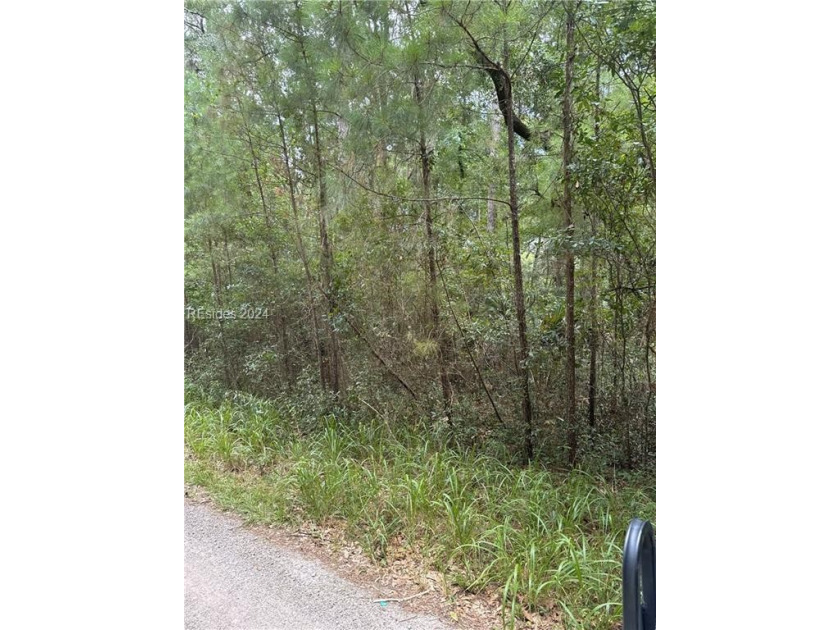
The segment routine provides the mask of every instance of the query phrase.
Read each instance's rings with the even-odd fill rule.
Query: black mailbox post
[[[650,522],[634,517],[629,526],[624,546],[622,580],[623,600],[623,630],[655,630],[656,614],[655,547],[653,528]]]

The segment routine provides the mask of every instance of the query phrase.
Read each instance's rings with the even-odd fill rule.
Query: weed
[[[559,612],[564,627],[610,628],[620,619],[621,547],[626,525],[634,515],[655,521],[655,492],[645,479],[616,481],[581,471],[566,473],[548,471],[537,462],[523,468],[484,452],[446,447],[445,440],[426,433],[414,418],[339,417],[318,401],[267,401],[237,394],[221,401],[202,399],[198,388],[190,388],[185,406],[185,442],[190,456],[185,463],[186,481],[205,487],[222,507],[240,512],[251,522],[274,523],[339,521],[372,559],[386,564],[396,544],[409,544],[422,553],[455,584],[471,591],[497,591],[503,604],[504,628],[513,628],[524,613]]]

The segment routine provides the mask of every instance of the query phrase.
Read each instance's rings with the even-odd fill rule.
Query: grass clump
[[[373,417],[336,419],[332,414],[300,423],[294,404],[239,396],[215,404],[191,390],[185,407],[186,481],[206,488],[222,507],[242,513],[251,523],[343,522],[349,535],[374,559],[386,564],[395,544],[410,544],[460,587],[473,592],[496,591],[502,600],[506,627],[513,627],[526,611],[560,617],[564,627],[610,628],[620,619],[621,549],[627,524],[634,515],[655,521],[655,489],[642,481],[620,483],[580,471],[568,473],[551,471],[537,463],[518,468],[481,452],[455,450],[417,427]]]

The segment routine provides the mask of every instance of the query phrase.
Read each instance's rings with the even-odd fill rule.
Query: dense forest
[[[649,2],[333,2],[187,4],[185,11],[185,351],[189,379],[212,389],[304,397],[313,404],[409,415],[449,434],[460,444],[499,439],[525,460],[539,456],[574,466],[587,462],[627,468],[655,465],[655,6]]]
[[[417,549],[450,586],[468,593],[496,594],[504,628],[541,618],[568,627],[612,627],[620,613],[620,546],[630,517],[655,518],[656,299],[655,210],[656,167],[654,2],[468,1],[331,1],[187,3],[184,14],[186,480],[208,490],[221,505],[266,523],[338,523],[375,561],[387,564],[397,549]]]

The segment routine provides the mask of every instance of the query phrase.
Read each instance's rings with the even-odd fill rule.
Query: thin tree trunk
[[[230,389],[238,389],[238,380],[231,359],[226,340],[224,321],[224,317],[214,317],[218,323],[219,329],[219,337],[222,349],[223,365],[226,383],[226,386]],[[213,275],[214,290],[216,307],[217,311],[224,311],[222,272],[219,265],[216,261],[214,252],[212,239],[208,239],[208,249],[211,261],[211,267]]]
[[[227,272],[228,272],[228,284],[232,286],[233,282],[232,267],[227,230],[223,229],[222,231],[223,237],[224,249]]]
[[[617,270],[618,262],[608,259],[608,263],[609,287],[616,292],[616,297],[613,303],[613,325],[611,350],[612,368],[612,381],[610,403],[610,408],[615,420],[618,416],[619,366],[618,339],[619,339],[619,314],[618,293],[617,288],[619,284],[617,279],[618,275]]]
[[[589,344],[590,356],[588,394],[588,418],[590,428],[594,431],[596,427],[597,385],[597,357],[599,329],[598,322],[598,267],[597,253],[593,250],[591,256],[591,284],[590,307],[590,325]],[[600,64],[596,59],[596,71],[595,84],[596,102],[594,110],[594,128],[595,142],[598,142],[600,134],[600,100],[601,96],[600,81]],[[593,238],[597,233],[597,221],[593,213],[591,217],[592,232]]]
[[[327,390],[327,365],[328,361],[319,330],[317,310],[314,295],[314,282],[302,238],[299,217],[296,190],[296,181],[291,167],[288,147],[285,132],[285,127],[282,117],[278,112],[277,117],[280,131],[286,179],[289,192],[295,235],[295,240],[300,258],[304,268],[307,287],[307,299],[312,329],[312,338],[319,370],[320,382],[323,390]]]
[[[321,268],[323,289],[326,295],[329,311],[328,322],[336,310],[336,306],[331,274],[333,261],[326,216],[327,195],[323,154],[321,148],[318,112],[314,102],[311,107],[313,118],[316,163],[317,167],[318,188],[319,229],[321,252]],[[332,325],[328,323],[329,347],[330,359],[329,382],[331,391],[337,394],[340,390],[340,359],[337,335]]]
[[[651,296],[652,289],[648,289],[649,297],[651,301],[645,327],[645,367],[647,380],[644,423],[643,466],[647,466],[648,461],[649,443],[650,407],[655,390],[655,384],[653,380],[651,362],[650,360],[652,331],[655,325],[655,299]]]
[[[495,179],[491,176],[491,181],[488,187],[487,218],[487,228],[488,232],[494,233],[496,229],[496,207],[494,199],[496,194],[496,184]],[[496,153],[496,148],[498,143],[499,133],[499,123],[496,117],[491,115],[491,163],[495,163]]]
[[[592,256],[591,279],[589,347],[590,353],[589,372],[588,395],[588,412],[589,426],[594,430],[596,426],[597,362],[598,338],[597,299],[597,258],[594,252]]]
[[[273,291],[276,291],[280,281],[279,275],[278,250],[275,240],[275,230],[274,219],[267,200],[263,178],[260,173],[259,164],[259,158],[253,143],[253,139],[241,102],[237,96],[237,102],[245,131],[250,154],[252,167],[254,172],[263,211],[263,218],[266,230],[266,240],[272,265],[274,281]],[[285,330],[280,330],[277,317],[273,317],[272,321],[274,328],[275,339],[279,339],[285,334]],[[227,238],[225,234],[225,249],[227,254]],[[230,267],[229,254],[228,256],[228,264]]]
[[[444,404],[444,414],[451,427],[452,423],[452,413],[453,393],[448,373],[452,352],[450,339],[441,328],[438,298],[436,253],[431,201],[431,168],[425,133],[425,116],[422,87],[419,77],[415,74],[414,78],[415,96],[420,116],[420,130],[419,147],[422,176],[424,219],[429,279],[429,303],[432,337],[438,345],[438,368]]]
[[[186,287],[184,288],[184,294],[185,320],[184,318],[185,332],[184,345],[185,353],[190,353],[200,349],[200,340],[197,328],[192,324],[190,316],[188,312],[188,303]]]
[[[626,383],[627,334],[624,315],[624,291],[621,274],[621,260],[619,257],[616,267],[616,288],[618,319],[618,329],[621,341],[620,368],[619,380],[620,386],[620,416],[624,422],[625,434],[625,445],[626,467],[632,470],[633,464],[631,429],[631,416],[628,401]]]
[[[526,431],[526,456],[529,462],[533,459],[534,453],[533,417],[528,370],[529,356],[522,270],[516,174],[514,130],[514,124],[507,124],[509,188],[513,258],[514,294],[518,331],[519,351],[516,363],[516,369],[521,389],[521,402],[523,421]],[[514,119],[511,83],[509,73],[509,47],[505,36],[504,51],[504,82],[506,114],[507,121]]]
[[[656,174],[655,161],[652,152],[651,146],[645,129],[640,95],[638,87],[634,87],[630,89],[633,100],[642,144],[648,161],[649,171],[654,187],[656,186]]]
[[[242,120],[251,157],[251,164],[254,172],[259,194],[267,235],[267,243],[275,277],[278,275],[278,253],[274,241],[274,234],[273,223],[266,197],[263,183],[259,168],[259,159],[253,144],[252,136],[240,101],[236,98]]]
[[[563,210],[563,234],[570,241],[574,233],[574,226],[572,216],[572,189],[571,174],[573,126],[572,95],[575,48],[574,38],[575,24],[574,8],[567,3],[565,82],[563,101]],[[575,296],[575,268],[574,253],[569,243],[565,257],[566,321],[565,335],[566,347],[566,403],[568,432],[567,437],[569,449],[569,466],[577,465],[578,449],[578,435],[576,412],[575,336],[574,332],[575,326],[574,300]]]
[[[298,42],[304,64],[308,71],[309,79],[311,121],[314,135],[315,164],[318,186],[319,237],[321,253],[321,291],[327,301],[327,325],[329,361],[328,372],[330,389],[335,394],[340,393],[340,350],[337,335],[330,321],[337,308],[332,280],[332,272],[333,260],[327,221],[327,195],[324,158],[320,135],[320,125],[317,104],[317,90],[305,44],[301,19],[301,2],[295,2],[298,32]]]
[[[289,343],[286,317],[281,310],[279,316],[279,320],[281,332],[282,349],[284,370],[286,378],[286,384],[289,389],[293,386],[294,378],[291,362]]]

